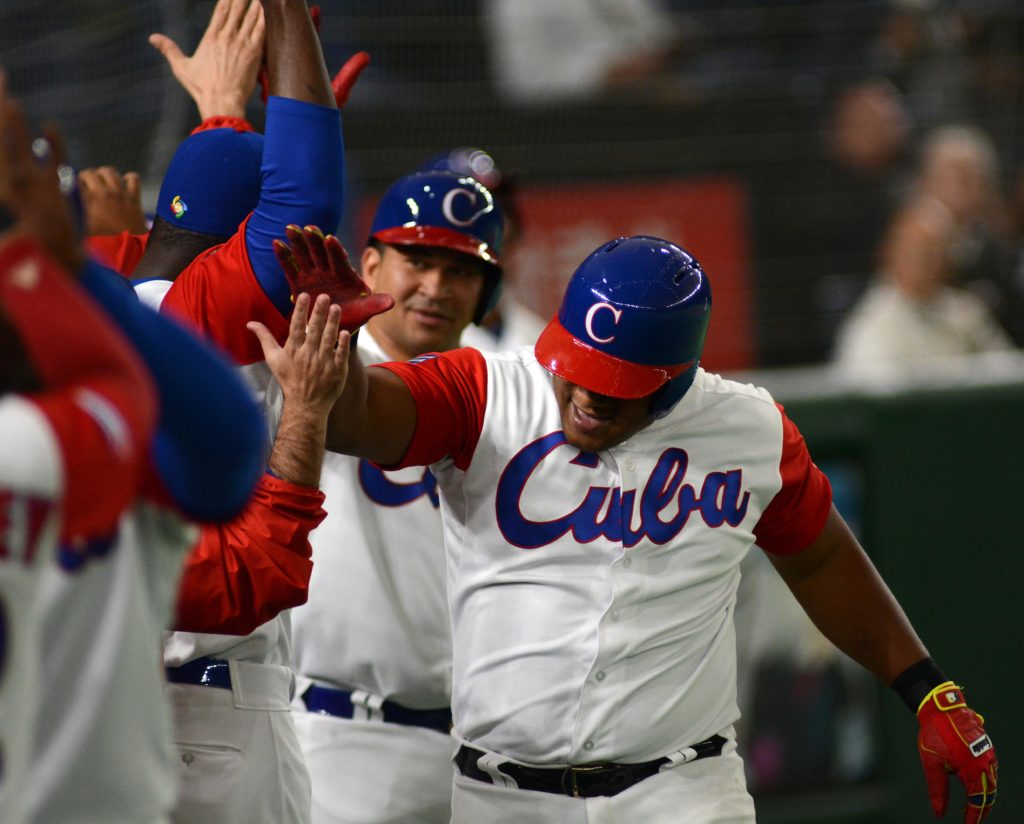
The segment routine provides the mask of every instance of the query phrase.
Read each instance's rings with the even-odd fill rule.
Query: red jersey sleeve
[[[85,245],[88,252],[110,268],[127,277],[134,272],[145,250],[149,237],[148,233],[139,235],[132,234],[126,230],[116,235],[102,236],[91,236],[86,238]]]
[[[289,321],[277,309],[261,288],[252,269],[245,242],[246,218],[236,234],[223,244],[213,247],[190,263],[177,278],[161,304],[161,312],[175,316],[226,351],[238,364],[245,365],[265,360],[257,337],[245,327],[253,319],[264,323],[281,343],[288,337]]]
[[[245,635],[286,609],[298,606],[306,602],[312,566],[309,534],[325,517],[324,496],[319,489],[302,487],[265,473],[258,483],[251,499],[241,514],[228,524],[204,527],[198,544],[186,560],[179,591],[175,629],[181,631]]]
[[[807,548],[820,535],[832,504],[831,487],[827,478],[812,461],[803,437],[795,425],[788,417],[780,404],[776,404],[782,418],[783,430],[782,449],[779,469],[783,485],[761,516],[754,530],[757,544],[766,551],[778,554],[795,554]]]
[[[404,456],[396,467],[427,465],[450,456],[459,469],[465,470],[472,459],[482,428],[487,396],[487,368],[485,359],[477,349],[463,348],[440,354],[423,355],[406,363],[385,363],[376,366],[388,369],[401,378],[413,395],[417,414],[416,429]]]

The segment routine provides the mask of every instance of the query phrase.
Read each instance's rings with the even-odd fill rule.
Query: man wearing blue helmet
[[[451,814],[451,761],[455,747],[450,735],[451,641],[445,588],[443,538],[435,479],[422,467],[390,472],[352,457],[328,453],[320,476],[327,519],[310,535],[314,566],[307,603],[292,612],[292,661],[299,678],[295,717],[297,732],[312,778],[313,824],[447,824]],[[502,216],[489,191],[471,177],[433,170],[400,178],[380,199],[361,264],[367,285],[396,299],[394,308],[372,318],[361,333],[358,347],[361,364],[409,360],[424,354],[454,349],[471,320],[479,320],[496,298],[501,278]]]
[[[766,391],[709,374],[699,364],[712,303],[707,275],[688,252],[662,239],[641,236],[610,241],[588,256],[573,275],[558,313],[534,347],[499,355],[464,349],[365,370],[351,356],[348,383],[329,421],[328,447],[393,467],[431,466],[440,501],[447,557],[447,591],[452,622],[452,715],[456,740],[453,823],[582,824],[599,820],[663,824],[755,821],[736,744],[736,648],[733,621],[740,562],[754,544],[764,551],[822,634],[896,691],[920,721],[919,747],[935,813],[946,810],[948,773],[955,772],[967,790],[965,822],[979,823],[995,804],[996,755],[979,716],[966,706],[960,689],[941,672],[832,503],[829,482],[811,460],[800,432]],[[318,236],[290,237],[309,262],[320,260]]]

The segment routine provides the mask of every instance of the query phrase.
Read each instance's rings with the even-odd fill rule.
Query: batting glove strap
[[[949,681],[936,687],[924,697],[917,714],[919,724],[918,747],[928,786],[933,811],[938,816],[944,815],[948,802],[948,774],[954,773],[965,787],[967,797],[963,820],[968,824],[976,824],[984,820],[995,803],[997,762],[993,745],[983,726],[983,718],[966,705],[961,687]]]

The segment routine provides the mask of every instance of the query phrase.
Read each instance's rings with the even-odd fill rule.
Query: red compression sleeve
[[[133,499],[157,415],[155,390],[146,370],[129,345],[101,311],[31,239],[19,236],[0,247],[0,304],[18,335],[47,391],[28,398],[45,413],[57,436],[64,463],[64,537],[106,532],[121,509]]]
[[[318,489],[305,488],[265,473],[242,514],[228,524],[203,527],[200,541],[186,561],[178,597],[176,630],[224,634],[245,635],[284,610],[306,602],[312,566],[309,533],[327,516],[322,507],[324,496]]]

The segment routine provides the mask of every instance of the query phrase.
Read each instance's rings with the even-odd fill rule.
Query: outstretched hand
[[[161,34],[152,34],[148,40],[166,59],[175,77],[197,104],[201,119],[213,117],[244,117],[246,104],[254,90],[264,48],[264,21],[262,5],[256,0],[218,0],[207,28],[193,55],[187,58],[173,39]]]
[[[339,329],[341,314],[338,306],[332,305],[326,295],[321,294],[311,306],[310,294],[302,293],[297,298],[290,324],[288,337],[282,347],[278,344],[272,332],[262,323],[252,320],[246,327],[259,338],[268,367],[281,386],[286,403],[295,403],[323,424],[329,411],[344,389],[348,371],[349,334]]]
[[[286,233],[288,244],[275,239],[274,250],[294,296],[307,293],[315,299],[323,294],[340,307],[340,328],[351,332],[359,328],[371,318],[392,308],[395,300],[388,294],[374,294],[351,265],[346,252],[339,240],[333,235],[324,236],[317,227],[287,226]]]
[[[126,230],[134,234],[144,234],[148,229],[145,215],[141,202],[141,184],[139,175],[135,172],[129,172],[122,175],[113,165],[81,170],[78,174],[78,187],[82,198],[85,220],[85,230],[88,235],[115,235]]]

